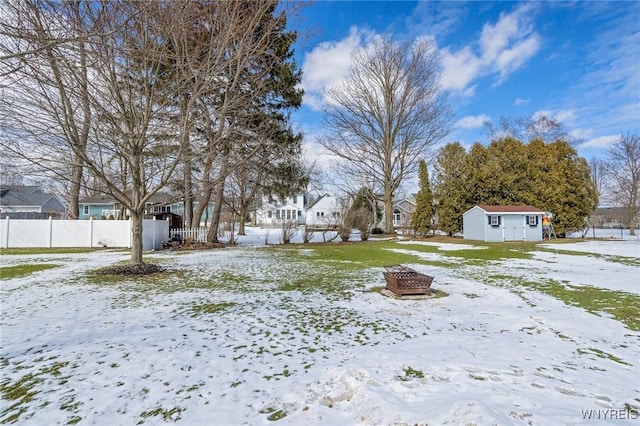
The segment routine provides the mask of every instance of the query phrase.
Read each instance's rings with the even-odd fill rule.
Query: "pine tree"
[[[424,235],[432,229],[432,219],[434,214],[433,199],[433,195],[430,184],[429,179],[427,166],[425,161],[421,160],[419,163],[419,189],[416,200],[416,209],[411,218],[411,228],[418,234]]]
[[[462,215],[469,207],[469,194],[473,191],[468,191],[467,181],[468,177],[468,154],[459,142],[448,144],[441,149],[437,157],[434,167],[434,194],[436,201],[437,228],[451,236],[462,231]]]

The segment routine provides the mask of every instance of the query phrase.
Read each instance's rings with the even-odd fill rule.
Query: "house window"
[[[267,216],[270,220],[272,217],[272,211],[268,211],[267,214]]]
[[[339,218],[340,216],[340,212],[333,212],[332,214],[333,218]]]
[[[489,225],[494,226],[499,226],[500,224],[500,216],[498,215],[490,215],[488,220]]]
[[[281,216],[280,215],[280,210],[276,210],[276,219],[277,219],[279,220]]]
[[[538,216],[527,216],[527,224],[531,226],[535,226],[538,225]]]
[[[89,215],[89,205],[84,205],[83,208],[83,214],[85,215]]]
[[[293,196],[292,198],[293,202],[293,204],[297,204],[297,196]]]
[[[318,217],[324,217],[324,212],[317,212],[316,215]]]
[[[287,220],[290,220],[291,218],[291,213],[292,211],[290,210],[286,210],[286,216]]]

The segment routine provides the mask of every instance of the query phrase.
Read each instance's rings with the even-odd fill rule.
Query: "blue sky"
[[[350,56],[354,49],[367,45],[376,34],[388,33],[400,41],[428,37],[434,41],[443,58],[443,88],[449,91],[455,124],[449,137],[443,142],[458,141],[467,146],[476,141],[487,142],[487,136],[482,126],[484,120],[496,120],[501,116],[514,117],[544,114],[559,120],[580,142],[578,153],[588,159],[603,156],[605,148],[623,133],[638,132],[640,120],[640,1],[615,2],[593,1],[569,2],[489,2],[319,1],[301,10],[302,20],[292,24],[304,34],[296,46],[296,56],[304,73],[302,85],[306,92],[302,108],[293,115],[294,124],[305,133],[310,155],[322,155],[314,141],[322,132],[323,89],[339,80],[349,68]]]

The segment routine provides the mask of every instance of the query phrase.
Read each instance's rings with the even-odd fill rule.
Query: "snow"
[[[83,272],[128,259],[127,252],[113,251],[56,255],[1,256],[2,266],[24,263],[53,263],[59,267],[20,278],[3,279],[1,291],[2,315],[0,319],[2,388],[23,384],[38,393],[18,406],[3,393],[1,420],[23,409],[19,424],[113,424],[258,425],[275,424],[292,425],[535,424],[608,424],[614,412],[620,424],[637,424],[638,418],[625,404],[640,407],[640,334],[609,316],[590,313],[530,288],[494,284],[484,277],[500,274],[536,280],[552,279],[568,285],[598,287],[640,295],[637,239],[546,244],[529,259],[511,259],[481,267],[464,265],[448,268],[418,264],[410,266],[436,277],[433,287],[449,293],[448,297],[425,300],[394,300],[373,292],[363,292],[358,283],[346,297],[336,292],[270,291],[302,268],[322,270],[325,266],[290,260],[283,251],[264,250],[265,234],[255,230],[235,248],[196,252],[153,252],[153,259],[191,275],[158,284],[124,280],[110,284],[91,283]],[[215,280],[229,273],[237,280],[237,291],[201,285],[202,280]],[[367,288],[384,285],[381,269],[365,270]],[[432,259],[456,261],[435,253],[418,253]],[[281,409],[287,417],[271,422],[269,416]],[[398,244],[397,250],[418,254],[408,245]],[[213,306],[222,307],[217,313],[198,310]],[[583,416],[589,413],[601,419],[586,421]],[[453,250],[447,244],[439,244],[440,250]],[[578,251],[595,255],[574,255]]]

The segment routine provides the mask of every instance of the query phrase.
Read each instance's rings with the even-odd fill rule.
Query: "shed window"
[[[500,224],[500,216],[498,215],[489,215],[488,217],[488,221],[489,225],[494,226],[499,226]]]
[[[84,215],[88,215],[89,213],[89,205],[84,205],[83,207],[83,211]]]
[[[538,225],[538,216],[533,215],[531,216],[527,216],[527,224],[531,226],[535,226]]]

